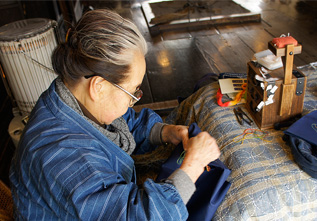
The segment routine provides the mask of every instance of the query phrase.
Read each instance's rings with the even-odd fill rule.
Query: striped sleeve
[[[132,134],[133,134],[135,140],[138,148],[135,153],[136,154],[140,154],[152,151],[155,147],[155,146],[151,144],[150,139],[150,133],[152,128],[155,124],[159,122],[162,123],[162,121],[161,117],[152,110],[146,108],[142,109],[139,113],[137,113],[131,108],[129,108],[127,112],[123,117],[126,121]]]
[[[60,218],[67,217],[70,219],[95,220],[186,220],[187,216],[187,210],[179,194],[173,185],[156,183],[152,180],[148,180],[144,183],[143,188],[139,188],[135,183],[126,179],[122,174],[120,168],[126,166],[115,159],[111,159],[110,153],[102,149],[95,144],[94,141],[89,143],[88,139],[78,139],[78,135],[69,135],[65,141],[59,141],[57,149],[54,145],[47,146],[45,150],[41,148],[31,153],[25,153],[25,157],[29,158],[24,162],[31,162],[27,165],[24,165],[24,179],[18,182],[25,182],[25,189],[27,193],[25,198],[21,197],[18,202],[29,207],[25,215],[32,220],[39,220],[56,216]],[[77,148],[72,148],[75,144]]]

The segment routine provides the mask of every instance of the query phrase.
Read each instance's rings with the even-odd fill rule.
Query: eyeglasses
[[[124,92],[130,96],[131,96],[132,100],[131,98],[129,106],[132,107],[140,100],[143,95],[143,91],[141,89],[140,91],[140,86],[138,87],[134,93],[135,94],[132,94],[120,86],[105,79],[107,81]],[[87,79],[91,77],[92,77],[97,75],[91,75],[87,76],[83,76]]]
[[[139,89],[140,87],[140,85],[137,89],[134,93],[135,94],[132,94],[120,86],[111,82],[110,82],[111,84],[120,89],[124,92],[130,96],[131,96],[132,100],[131,98],[129,106],[132,107],[140,100],[143,95],[143,91]]]

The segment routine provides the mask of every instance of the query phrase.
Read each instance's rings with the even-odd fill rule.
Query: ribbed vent
[[[10,42],[7,41],[3,42],[0,41],[0,57],[6,77],[15,99],[21,112],[24,114],[29,114],[37,101],[42,92],[46,90],[54,79],[56,78],[56,74],[52,71],[51,56],[53,51],[57,44],[54,28],[52,27],[42,33],[33,33],[33,37],[22,39]],[[17,28],[29,25],[24,21],[14,22]],[[44,64],[47,68],[43,67]]]

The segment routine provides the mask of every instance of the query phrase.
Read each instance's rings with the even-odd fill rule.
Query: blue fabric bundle
[[[287,136],[285,138],[286,141],[291,148],[294,158],[297,163],[301,168],[304,171],[312,177],[317,179],[317,111],[313,111],[303,117],[295,123],[288,129],[284,132]]]
[[[204,171],[195,184],[196,186],[196,190],[192,197],[186,205],[189,213],[189,217],[188,220],[206,220],[210,221],[226,194],[230,187],[231,183],[226,181],[231,172],[219,159],[209,163],[210,171]],[[162,165],[161,171],[157,179],[158,182],[163,179],[165,179],[175,170],[179,168],[180,164],[177,163],[182,154],[184,150],[182,144],[179,144],[174,151],[167,161]],[[189,126],[189,137],[193,137],[200,133],[201,131],[197,124],[194,123]]]

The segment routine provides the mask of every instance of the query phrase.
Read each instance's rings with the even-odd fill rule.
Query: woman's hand
[[[183,145],[186,144],[189,138],[188,137],[188,126],[178,125],[164,125],[164,126],[161,133],[162,142],[165,143],[171,143],[175,145],[177,145],[181,142],[183,142]]]
[[[192,180],[195,184],[196,181],[203,172],[205,167],[212,161],[218,159],[220,155],[220,151],[215,139],[207,132],[200,132],[197,136],[190,138],[186,144],[183,143],[183,146],[186,151],[186,154],[180,169],[187,173],[187,174]]]
[[[183,147],[186,152],[186,154],[180,169],[187,173],[187,174],[192,180],[195,184],[196,181],[203,172],[205,167],[211,162],[219,158],[220,154],[220,151],[215,139],[207,132],[201,132],[196,136],[189,139],[188,136],[188,127],[180,125],[165,125],[162,130],[161,134],[163,142],[172,143],[177,146],[181,142],[183,143]]]

